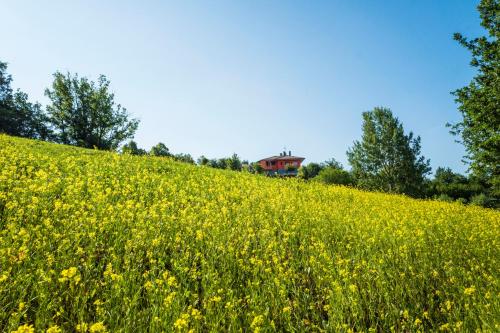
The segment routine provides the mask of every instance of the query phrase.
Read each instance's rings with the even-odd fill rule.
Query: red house
[[[286,155],[286,150],[278,156],[274,156],[259,160],[258,162],[263,169],[266,174],[270,176],[296,176],[298,173],[298,169],[305,158],[302,157],[292,156],[290,151]]]

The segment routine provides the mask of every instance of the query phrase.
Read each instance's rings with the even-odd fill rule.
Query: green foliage
[[[197,163],[199,165],[207,165],[209,163],[209,159],[203,155],[198,158]]]
[[[33,103],[29,102],[27,94],[19,90],[14,92],[11,86],[12,78],[7,72],[7,64],[0,61],[0,132],[6,133],[12,135],[44,140],[51,140],[51,131],[48,124],[48,118],[42,110],[40,103]]]
[[[229,159],[228,157],[226,164],[226,168],[232,170],[237,171],[241,171],[242,167],[242,163],[240,158],[239,157],[235,152]]]
[[[254,173],[252,165],[246,160],[242,161],[242,166],[241,171],[250,173]]]
[[[66,75],[56,71],[51,89],[46,89],[45,93],[51,103],[47,108],[51,122],[56,131],[56,137],[59,142],[88,148],[95,147],[99,149],[114,150],[126,139],[132,138],[138,126],[139,121],[135,119],[130,119],[127,111],[114,101],[114,94],[109,91],[110,81],[102,74],[95,83],[84,77],[80,78],[77,74],[73,75],[68,72]]]
[[[11,87],[12,77],[7,72],[7,64],[0,61],[0,132],[7,133],[7,134],[16,135],[16,131],[17,123],[15,120],[16,111],[13,104],[13,91]]]
[[[479,206],[484,207],[498,208],[498,203],[496,198],[489,196],[488,195],[484,193],[479,193],[481,194],[474,195],[470,200],[470,204]]]
[[[189,154],[182,153],[178,153],[178,154],[173,155],[174,159],[176,160],[184,163],[195,164],[195,162],[191,155]]]
[[[453,197],[452,199],[449,195],[442,193],[444,194],[440,194],[437,198],[437,200],[442,201],[448,202],[452,202],[453,201]]]
[[[177,161],[191,164],[195,164],[195,162],[191,155],[183,153],[173,154],[169,151],[168,147],[163,143],[161,142],[151,148],[149,154],[150,156],[161,157],[171,157]],[[122,153],[126,154],[137,155],[146,155],[148,154],[144,149],[138,148],[137,143],[131,139],[129,142],[122,146]]]
[[[323,166],[327,168],[330,168],[343,170],[343,165],[334,158],[331,158],[331,159],[324,162],[323,161]]]
[[[215,159],[211,159],[203,160],[207,166],[218,169],[227,169],[237,171],[241,171],[242,169],[242,164],[241,160],[238,155],[235,153],[230,157]]]
[[[382,191],[392,193],[402,193],[412,196],[421,196],[424,191],[424,185],[425,175],[430,172],[429,160],[420,155],[420,137],[414,138],[412,132],[406,135],[401,124],[388,108],[376,107],[373,111],[363,112],[363,132],[361,141],[355,141],[353,147],[348,150],[347,155],[352,168],[352,172],[359,186],[366,189]]]
[[[463,120],[451,126],[451,133],[460,137],[467,151],[466,159],[469,163],[474,174],[486,178],[491,187],[495,196],[500,196],[500,89],[500,46],[498,42],[500,34],[500,2],[496,0],[482,0],[478,7],[481,19],[481,24],[486,30],[488,35],[469,40],[457,32],[453,38],[470,51],[472,56],[471,65],[477,69],[477,74],[468,85],[453,92],[460,112]]]
[[[11,75],[7,73],[7,63],[5,63],[0,61],[0,104],[2,107],[6,107],[4,103],[7,103],[12,95],[12,89],[11,87],[12,77]]]
[[[486,207],[496,207],[498,204],[498,200],[491,196],[488,183],[482,179],[474,175],[468,177],[454,172],[449,168],[438,167],[436,171],[434,178],[427,183],[427,197],[436,198],[440,200],[451,201],[458,201],[464,203],[469,203]]]
[[[218,169],[225,169],[226,167],[226,163],[225,159],[209,159],[208,163],[206,164],[210,167]]]
[[[330,167],[326,167],[320,171],[318,175],[313,180],[326,184],[349,185],[354,185],[354,180],[349,172],[340,168]]]
[[[352,185],[352,177],[347,171],[343,170],[343,165],[334,158],[333,158],[322,163],[316,163],[312,162],[306,165],[301,166],[298,171],[298,177],[305,180],[309,180],[314,179],[321,182],[328,184],[335,184]]]
[[[261,163],[255,162],[251,164],[251,165],[253,172],[253,173],[258,174],[263,174],[264,172],[264,168],[259,164]]]
[[[166,157],[172,156],[168,148],[164,143],[161,142],[151,148],[149,154],[153,156]]]
[[[130,141],[123,145],[121,150],[123,154],[138,155],[146,155],[147,153],[145,149],[139,148],[136,142],[132,140],[130,140]]]
[[[312,162],[305,165],[301,166],[298,171],[298,177],[302,179],[307,180],[311,179],[317,176],[319,173],[324,167],[323,165],[316,163]]]
[[[449,168],[438,167],[436,171],[434,179],[429,183],[431,197],[441,194],[445,194],[451,198],[455,199],[461,198],[468,199],[486,189],[478,182],[470,179],[460,174],[454,172]]]

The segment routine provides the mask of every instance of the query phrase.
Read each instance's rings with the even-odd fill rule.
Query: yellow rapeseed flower
[[[88,324],[84,322],[77,324],[75,328],[77,332],[83,333],[87,332],[88,328]]]
[[[465,288],[464,293],[465,295],[469,296],[475,293],[476,289],[474,286],[470,286],[472,287]]]
[[[20,326],[15,330],[10,333],[34,333],[35,331],[34,326],[29,324],[25,324]]]
[[[102,333],[106,332],[106,328],[103,322],[98,322],[93,324],[92,324],[89,329],[89,332],[92,333]]]
[[[54,325],[50,327],[46,330],[46,333],[61,333],[62,331],[60,327],[56,325]]]
[[[282,330],[352,332],[364,327],[367,331],[457,331],[482,329],[476,325],[497,329],[494,313],[497,297],[495,274],[500,245],[500,213],[496,210],[429,200],[414,200],[401,195],[371,193],[356,189],[291,178],[280,179],[186,164],[168,158],[122,155],[0,135],[0,292],[3,301],[0,321],[19,331],[34,331],[26,320],[34,320],[41,331],[65,328],[83,333],[103,331],[145,330],[156,331],[167,329],[184,332],[208,329],[214,331],[271,331]],[[378,313],[376,327],[366,327],[366,314]],[[426,285],[427,295],[418,294],[422,285]],[[105,318],[110,321],[87,324]],[[151,318],[151,322],[143,322],[140,318]]]

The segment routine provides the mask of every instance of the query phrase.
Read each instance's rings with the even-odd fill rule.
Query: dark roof
[[[276,161],[280,160],[284,161],[295,160],[300,160],[302,161],[306,159],[302,157],[292,156],[287,155],[285,156],[274,156],[262,159],[257,162],[264,161]]]

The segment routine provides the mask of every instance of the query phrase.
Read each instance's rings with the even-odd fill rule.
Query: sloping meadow
[[[294,179],[271,179],[260,176],[182,164],[163,158],[129,156],[2,136],[0,140],[0,331],[23,329],[90,332],[111,331],[137,332],[144,331],[363,331],[367,332],[394,331],[496,331],[500,330],[499,265],[500,215],[497,211],[440,202],[415,200],[399,196],[364,192],[347,188],[302,182]]]

